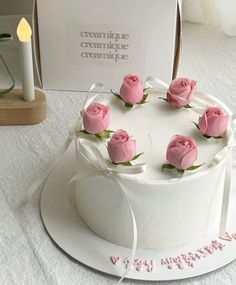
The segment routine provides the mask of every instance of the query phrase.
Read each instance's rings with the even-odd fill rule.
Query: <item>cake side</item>
[[[130,202],[134,212],[138,230],[138,247],[146,249],[151,248],[161,248],[172,247],[184,244],[200,238],[218,227],[221,207],[221,200],[223,192],[224,172],[224,159],[219,164],[203,175],[186,181],[179,179],[174,183],[159,185],[136,182],[125,178],[121,179],[122,183],[125,187],[126,194]],[[132,231],[132,222],[130,212],[126,202],[123,198],[119,189],[120,186],[110,177],[101,175],[82,179],[76,182],[76,190],[75,194],[77,211],[84,222],[91,230],[101,237],[116,244],[127,247],[131,247],[133,234]],[[78,167],[79,171],[85,171],[82,160],[78,160]]]

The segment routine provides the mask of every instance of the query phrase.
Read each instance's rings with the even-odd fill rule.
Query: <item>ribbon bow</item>
[[[125,185],[122,183],[120,175],[125,174],[129,175],[142,173],[145,172],[147,167],[145,163],[137,164],[129,167],[125,166],[113,166],[105,160],[103,156],[97,147],[92,143],[89,140],[83,139],[80,137],[76,137],[76,143],[82,158],[92,170],[85,173],[78,173],[73,176],[69,181],[68,186],[74,182],[87,177],[91,177],[95,175],[102,175],[109,176],[119,185],[119,189],[122,196],[126,202],[128,206],[132,220],[133,229],[133,238],[129,264],[118,282],[119,284],[124,279],[130,270],[134,260],[137,248],[137,226],[135,216],[133,211],[132,206],[126,194]],[[103,84],[99,83],[93,83],[88,93],[87,97],[83,106],[83,109],[88,107],[100,93],[103,89]],[[82,129],[82,117],[80,116],[77,121],[75,125],[74,132],[75,136],[78,131]],[[69,194],[73,204],[75,200],[75,195],[74,194],[75,188],[69,188]],[[90,93],[95,90],[98,90],[97,94],[89,98]]]
[[[137,248],[137,226],[134,213],[130,202],[126,194],[125,187],[121,179],[120,174],[135,174],[142,173],[146,171],[146,164],[142,163],[135,165],[127,167],[128,166],[110,166],[104,158],[101,153],[95,145],[86,139],[78,138],[77,141],[77,146],[82,158],[90,167],[92,171],[89,171],[85,173],[78,173],[73,176],[70,181],[68,185],[83,178],[90,177],[97,175],[103,175],[111,177],[119,186],[120,193],[126,202],[128,206],[132,220],[133,230],[132,228],[133,234],[132,248],[130,256],[130,261],[128,266],[118,282],[119,284],[125,278],[129,271],[133,263],[135,256]],[[70,197],[73,204],[75,200],[75,193],[74,195],[75,188],[69,188]]]

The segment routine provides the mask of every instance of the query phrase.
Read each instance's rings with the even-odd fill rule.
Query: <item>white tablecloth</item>
[[[0,284],[80,284],[84,285],[91,284],[112,284],[117,279],[95,271],[73,260],[58,249],[46,233],[40,217],[39,202],[41,189],[35,192],[26,203],[24,199],[27,189],[31,183],[48,165],[65,141],[68,135],[68,129],[80,108],[85,94],[77,92],[55,91],[44,91],[47,96],[48,117],[43,123],[34,126],[0,127]],[[178,74],[198,80],[198,89],[211,93],[220,98],[236,113],[236,37],[228,37],[216,28],[185,23],[183,28],[184,40],[182,58]],[[236,284],[236,261],[221,269],[209,274],[192,279],[182,281],[157,283],[159,284],[208,284],[223,285]],[[16,78],[19,79],[19,65],[17,39],[10,43],[1,44],[0,50],[7,60]],[[12,16],[8,17],[0,17],[0,32],[8,32],[13,33],[20,17]],[[124,284],[152,284],[154,283],[126,280]]]

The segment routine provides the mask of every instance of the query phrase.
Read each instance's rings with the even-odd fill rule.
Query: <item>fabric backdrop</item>
[[[208,24],[216,26],[220,26],[225,33],[230,36],[236,36],[236,0],[182,0],[182,4],[183,20],[204,24]]]

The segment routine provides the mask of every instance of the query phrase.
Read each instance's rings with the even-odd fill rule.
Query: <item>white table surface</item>
[[[48,165],[65,141],[68,135],[68,128],[80,109],[85,93],[61,91],[45,91],[47,98],[48,114],[47,118],[43,123],[33,126],[0,127],[0,284],[80,284],[84,285],[91,284],[113,284],[117,279],[95,271],[73,260],[58,249],[46,233],[40,217],[39,204],[41,189],[39,189],[25,200],[27,189],[31,183]],[[198,80],[198,89],[211,93],[220,98],[236,113],[236,37],[228,37],[216,28],[185,23],[183,29],[184,40],[182,56],[178,74]],[[236,261],[221,269],[209,274],[188,280],[171,282],[160,282],[157,284],[192,284],[223,285],[236,284]],[[20,76],[17,39],[10,43],[1,44],[0,49],[1,54],[6,58],[18,84]],[[15,28],[21,17],[16,16],[2,17],[0,19],[0,32],[10,32],[15,36]],[[156,284],[154,283],[125,280],[123,284]],[[0,76],[0,85],[4,86]]]

